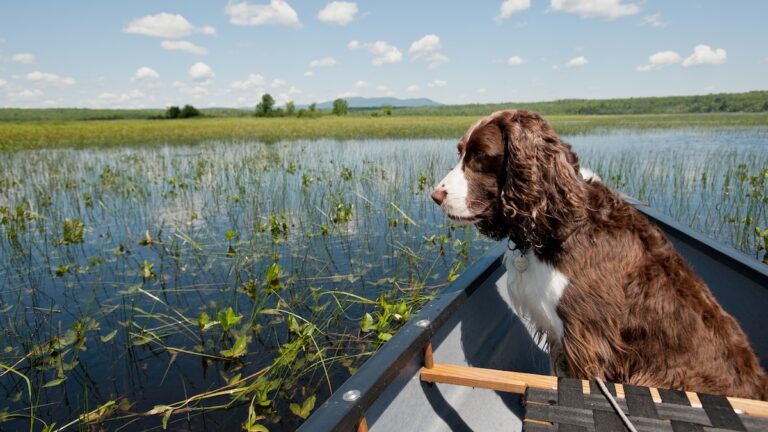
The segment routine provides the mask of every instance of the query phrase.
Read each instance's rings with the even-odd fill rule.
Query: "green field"
[[[352,116],[346,117],[325,116],[317,118],[203,118],[179,120],[147,120],[0,122],[0,150],[14,150],[65,147],[100,147],[130,144],[198,143],[213,140],[243,140],[269,142],[325,138],[341,140],[383,138],[401,139],[418,138],[448,138],[461,136],[479,116],[409,116],[375,117]],[[546,116],[559,134],[568,135],[591,133],[607,129],[646,129],[659,128],[768,126],[768,113],[742,114],[619,115],[603,116]]]

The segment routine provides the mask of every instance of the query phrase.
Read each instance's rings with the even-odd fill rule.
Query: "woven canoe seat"
[[[672,431],[676,432],[713,431],[768,431],[768,418],[745,415],[734,410],[726,397],[697,393],[701,406],[693,406],[685,392],[673,390],[656,389],[662,402],[655,401],[649,388],[624,384],[622,397],[616,397],[616,387],[612,384],[605,385],[637,431]],[[589,382],[589,394],[585,394],[581,380],[558,378],[557,390],[529,387],[524,392],[524,402],[526,410],[523,430],[530,432],[549,431],[596,432],[628,430],[622,420],[594,381]]]

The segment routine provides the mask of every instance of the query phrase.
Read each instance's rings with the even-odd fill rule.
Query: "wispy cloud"
[[[309,65],[310,68],[325,67],[331,67],[336,65],[337,63],[336,59],[332,57],[324,57],[324,58],[312,60]]]
[[[196,27],[189,22],[185,17],[179,14],[172,14],[164,12],[154,15],[147,15],[133,20],[126,25],[123,30],[125,33],[170,39],[178,39],[186,37],[195,32],[211,36],[216,34],[215,28],[210,26]]]
[[[681,56],[675,51],[661,51],[649,56],[648,63],[637,67],[637,71],[644,72],[659,69],[678,63],[682,60]]]
[[[323,22],[345,26],[354,20],[358,11],[358,7],[356,3],[343,1],[333,1],[325,6],[317,15],[318,20]]]
[[[648,15],[643,17],[641,25],[645,25],[653,27],[661,28],[665,28],[670,24],[667,22],[663,22],[660,13],[657,13],[652,15]]]
[[[626,16],[637,14],[640,10],[639,5],[632,3],[622,3],[621,0],[551,0],[550,8],[554,11],[559,12],[573,13],[578,15],[582,18],[602,18],[611,20]]]
[[[166,40],[161,43],[162,48],[166,50],[175,51],[179,51],[190,54],[197,55],[206,55],[208,52],[206,48],[201,46],[196,45],[188,41],[184,40],[180,40],[174,41],[170,40]]]
[[[297,28],[301,27],[302,25],[295,10],[286,2],[282,0],[271,0],[269,4],[251,4],[247,2],[235,3],[228,4],[225,8],[225,14],[229,16],[229,23],[240,26],[250,26],[273,25]]]
[[[371,43],[361,43],[356,40],[354,40],[348,43],[348,48],[352,50],[364,49],[375,56],[371,64],[378,66],[401,62],[403,57],[402,52],[396,47],[384,41],[378,41]]]
[[[568,61],[565,65],[566,68],[574,68],[584,66],[584,65],[588,64],[588,60],[583,56],[578,56]]]
[[[12,61],[19,64],[33,64],[35,61],[35,57],[33,54],[29,53],[17,53],[12,56]]]
[[[73,85],[77,82],[73,78],[69,77],[63,77],[56,74],[37,71],[26,74],[24,77],[25,80],[43,85],[48,85],[60,87]]]
[[[501,5],[499,11],[499,15],[497,15],[495,19],[499,21],[509,18],[513,14],[521,12],[530,8],[530,0],[505,0]]]

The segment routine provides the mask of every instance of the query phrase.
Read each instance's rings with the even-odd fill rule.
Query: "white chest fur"
[[[519,262],[520,252],[507,250],[504,257],[504,264],[507,271],[507,286],[510,298],[517,313],[522,317],[529,320],[537,332],[545,336],[550,345],[559,344],[563,336],[563,324],[556,312],[557,306],[565,288],[569,282],[566,276],[550,265],[541,261],[530,250],[525,256],[528,263],[527,267],[521,272]],[[517,258],[518,265],[514,265]]]

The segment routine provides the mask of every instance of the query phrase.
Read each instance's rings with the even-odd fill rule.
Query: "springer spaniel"
[[[607,381],[685,390],[765,400],[768,396],[768,380],[737,321],[722,309],[705,284],[694,273],[659,230],[615,192],[596,179],[583,178],[576,155],[537,113],[508,110],[495,113],[475,123],[458,143],[459,162],[438,185],[431,196],[452,221],[476,225],[482,233],[496,240],[509,239],[510,249],[505,256],[509,291],[515,307],[547,341],[555,372],[582,379],[600,378]]]

